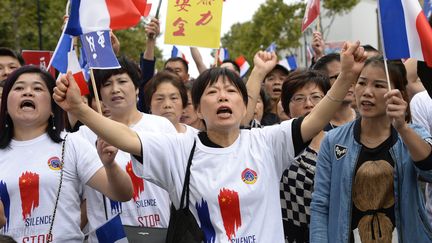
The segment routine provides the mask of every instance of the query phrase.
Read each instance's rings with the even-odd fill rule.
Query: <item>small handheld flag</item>
[[[421,61],[425,61],[428,66],[432,67],[432,30],[418,2],[417,1],[403,0],[379,0],[378,4],[379,16],[385,59],[398,59],[411,57]]]
[[[277,47],[275,42],[273,42],[268,46],[270,47],[267,47],[266,51],[269,52],[276,52]]]
[[[306,5],[305,13],[302,24],[301,30],[303,33],[305,29],[319,16],[320,12],[320,0],[308,0],[307,7]]]
[[[109,69],[120,68],[120,65],[113,51],[109,33],[108,29],[103,31],[97,31],[84,34],[81,37],[81,41],[84,48],[84,51],[89,67],[95,69]]]
[[[179,57],[185,60],[186,62],[186,57],[184,53],[182,53],[174,44],[172,50],[171,54],[171,58]]]
[[[128,241],[125,234],[121,220],[120,216],[118,213],[116,216],[111,219],[99,228],[96,231],[97,238],[99,242],[110,243],[127,243]]]
[[[237,63],[240,68],[240,77],[241,77],[245,76],[250,67],[249,63],[247,61],[244,56],[238,56],[240,57],[236,58],[235,62]]]

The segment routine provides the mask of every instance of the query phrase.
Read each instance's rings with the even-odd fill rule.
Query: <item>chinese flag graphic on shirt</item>
[[[29,172],[24,172],[19,178],[19,187],[21,199],[23,219],[27,219],[26,218],[31,216],[31,213],[33,209],[39,206],[39,175],[35,173]]]
[[[234,191],[227,189],[221,189],[218,197],[219,205],[223,222],[227,237],[230,241],[234,237],[237,230],[241,225],[241,221],[240,206],[238,193]]]
[[[136,176],[133,171],[132,167],[132,163],[133,162],[129,161],[126,166],[126,171],[127,173],[131,179],[133,186],[134,190],[134,194],[133,195],[134,201],[137,201],[139,198],[139,194],[143,192],[144,190],[144,181],[143,179]]]

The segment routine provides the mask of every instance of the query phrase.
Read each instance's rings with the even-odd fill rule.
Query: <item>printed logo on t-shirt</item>
[[[335,152],[334,150],[336,158],[338,160],[345,156],[347,152],[347,148],[343,146],[336,144],[335,147]]]
[[[131,179],[133,186],[134,190],[133,199],[134,201],[138,201],[140,199],[140,195],[144,190],[144,180],[141,178],[137,177],[133,171],[132,165],[132,161],[129,161],[127,164],[125,169],[127,173]]]
[[[209,209],[207,201],[202,198],[201,197],[201,202],[197,201],[195,204],[195,208],[196,208],[202,230],[205,236],[206,242],[211,243],[215,242],[216,237],[216,233],[213,225],[211,221],[211,218]]]
[[[48,164],[49,168],[56,171],[61,170],[62,167],[60,159],[57,157],[55,156],[48,159]]]
[[[10,216],[10,197],[8,191],[6,182],[0,181],[0,199],[3,204],[4,211],[4,215],[6,218],[6,223],[3,228],[3,232],[7,232],[9,228]]]
[[[39,175],[35,173],[25,171],[19,178],[19,186],[21,201],[22,211],[22,215],[24,220],[27,218],[31,217],[33,210],[39,206]]]
[[[219,191],[218,200],[221,214],[223,223],[226,233],[226,235],[229,241],[236,236],[237,229],[241,227],[242,223],[241,215],[240,210],[240,202],[238,192],[224,188]]]
[[[241,176],[244,183],[245,182],[247,184],[254,184],[257,180],[257,174],[254,170],[247,168],[242,172]]]

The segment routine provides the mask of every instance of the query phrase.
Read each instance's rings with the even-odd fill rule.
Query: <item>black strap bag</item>
[[[171,204],[171,212],[167,235],[166,243],[196,243],[204,241],[204,235],[196,220],[192,214],[189,209],[189,189],[190,169],[195,148],[196,144],[195,140],[188,160],[188,161],[182,193],[180,202],[180,206],[178,210]]]

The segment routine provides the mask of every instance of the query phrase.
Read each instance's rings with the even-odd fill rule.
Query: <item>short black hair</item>
[[[144,90],[145,94],[144,99],[148,109],[150,108],[152,98],[157,89],[160,84],[165,83],[169,83],[171,84],[178,89],[181,98],[182,104],[183,109],[186,108],[188,99],[187,94],[187,90],[184,84],[180,78],[179,76],[172,72],[168,71],[161,71],[156,74],[146,85]]]
[[[365,51],[370,52],[378,52],[379,54],[379,51],[375,48],[372,46],[368,44],[364,45],[361,46],[363,47]]]
[[[225,63],[229,63],[233,65],[235,70],[240,73],[240,66],[234,61],[230,59],[226,59],[228,60],[224,60],[222,63],[222,64]]]
[[[338,53],[330,53],[318,59],[314,65],[312,66],[312,70],[317,70],[322,71],[326,73],[328,72],[327,67],[328,64],[334,61],[340,62],[340,54]]]
[[[0,134],[0,149],[3,149],[9,146],[13,135],[14,126],[11,118],[7,112],[7,105],[6,105],[8,96],[13,86],[20,76],[27,73],[34,73],[38,74],[45,83],[50,94],[51,100],[51,110],[54,116],[53,118],[49,118],[47,122],[48,126],[46,131],[51,140],[59,144],[63,140],[59,134],[64,130],[64,115],[63,111],[54,101],[52,97],[55,85],[55,81],[51,74],[43,70],[36,66],[28,65],[29,66],[24,66],[17,69],[13,72],[10,75],[6,80],[3,92],[2,99],[2,104],[0,108],[0,130],[2,131]],[[54,131],[53,126],[56,126]]]
[[[230,70],[225,68],[216,67],[212,68],[206,70],[198,76],[196,80],[194,81],[191,93],[192,97],[192,102],[196,110],[200,104],[200,100],[203,94],[205,89],[210,85],[212,85],[218,81],[219,77],[223,77],[225,82],[228,82],[234,85],[240,93],[242,97],[244,103],[247,107],[248,99],[248,95],[246,87],[242,79],[237,74]]]
[[[25,64],[25,62],[21,54],[9,48],[5,47],[0,47],[0,56],[7,56],[11,57],[15,59],[19,62],[21,66],[24,66]]]
[[[188,62],[182,58],[180,57],[172,57],[168,59],[164,64],[164,68],[166,68],[167,64],[171,62],[181,62],[185,68],[186,72],[188,73],[189,71],[188,66]]]
[[[289,104],[295,92],[296,92],[300,89],[309,84],[314,84],[318,86],[325,95],[330,88],[330,82],[328,76],[319,71],[311,70],[298,70],[289,74],[282,86],[281,101],[284,111],[288,116],[290,113],[289,108]]]
[[[138,89],[140,85],[141,81],[141,72],[139,67],[136,63],[129,59],[124,56],[120,56],[118,60],[121,67],[117,69],[98,69],[94,70],[94,75],[95,77],[96,87],[100,98],[100,90],[103,85],[107,82],[109,78],[115,75],[124,74],[124,73],[128,74],[132,81],[136,89]],[[90,95],[93,99],[93,89],[90,83],[89,84]]]

